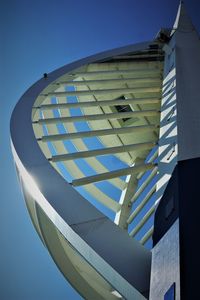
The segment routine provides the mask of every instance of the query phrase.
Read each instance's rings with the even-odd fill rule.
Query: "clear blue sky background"
[[[41,77],[43,73],[48,72],[77,59],[105,50],[129,44],[152,39],[161,27],[171,27],[175,17],[179,1],[175,0],[92,0],[39,0],[1,0],[0,5],[0,141],[1,148],[0,173],[1,194],[0,201],[0,300],[75,300],[81,299],[65,280],[56,267],[51,258],[39,239],[32,225],[25,206],[17,180],[11,155],[9,141],[9,123],[11,112],[20,97],[28,87]],[[196,28],[200,31],[200,0],[186,0],[186,6]]]

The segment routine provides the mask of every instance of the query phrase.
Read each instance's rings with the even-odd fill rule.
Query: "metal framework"
[[[158,36],[155,40],[113,50],[90,57],[65,66],[53,72],[40,80],[24,94],[13,112],[11,123],[12,148],[15,161],[21,180],[27,205],[34,224],[40,236],[66,278],[87,299],[148,299],[154,213],[176,162],[177,153],[176,114],[176,80],[173,49],[168,46],[169,35],[163,40]]]

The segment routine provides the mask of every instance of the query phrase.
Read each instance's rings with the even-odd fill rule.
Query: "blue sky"
[[[0,178],[1,182],[0,213],[0,231],[1,235],[0,262],[0,300],[7,300],[69,300],[81,299],[79,295],[71,288],[57,269],[51,258],[39,239],[30,221],[17,180],[11,155],[9,141],[9,123],[11,112],[20,97],[28,87],[41,77],[43,73],[52,71],[61,66],[77,59],[105,50],[152,39],[161,27],[171,27],[175,17],[179,0],[139,0],[92,0],[61,0],[53,1],[42,0],[38,1],[22,0],[2,0],[0,6],[0,80],[1,84],[0,93],[0,129],[1,153]],[[199,0],[187,0],[186,6],[196,28],[200,31],[200,5]]]

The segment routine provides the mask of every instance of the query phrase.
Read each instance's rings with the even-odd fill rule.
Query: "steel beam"
[[[131,167],[120,169],[117,170],[104,173],[103,173],[96,175],[85,177],[78,179],[73,180],[71,184],[74,186],[80,186],[90,184],[96,182],[107,180],[118,177],[136,173],[140,172],[142,170],[149,170],[153,168],[154,166],[154,164],[143,164],[132,167]]]
[[[127,59],[132,60],[140,58],[142,59],[143,58],[159,58],[164,57],[164,53],[159,52],[161,53],[157,54],[149,53],[144,54],[142,53],[143,54],[127,55],[113,56],[112,60],[113,59]]]
[[[122,191],[119,203],[121,204],[121,208],[120,211],[116,214],[114,222],[121,228],[127,230],[128,226],[127,221],[126,223],[128,216],[129,216],[131,211],[130,200],[131,197],[134,193],[137,187],[138,183],[135,174],[131,174],[126,177],[127,188]],[[136,166],[136,165],[137,164],[133,165]]]
[[[160,83],[161,81],[161,77],[157,75],[153,77],[146,76],[148,77],[143,77],[137,78],[139,77],[132,78],[134,77],[128,78],[119,78],[105,79],[89,80],[85,80],[75,81],[77,80],[71,81],[55,82],[56,85],[78,86],[89,85],[95,85],[102,84],[103,86],[106,84],[110,84],[114,83],[118,84],[123,83],[130,83],[132,82],[136,84],[141,82],[144,83]]]
[[[158,156],[158,147],[157,150],[148,158],[147,163],[150,163],[154,161]],[[139,180],[144,174],[145,173],[140,173],[139,175],[138,173],[137,179]]]
[[[145,150],[153,148],[155,145],[155,143],[153,142],[148,142],[144,143],[140,143],[136,144],[126,145],[119,146],[106,148],[93,150],[86,151],[82,151],[73,153],[64,154],[52,156],[49,160],[53,162],[64,161],[77,159],[82,158],[98,156],[110,154],[122,153],[125,152],[142,150],[144,151]]]
[[[158,149],[148,158],[147,162],[149,163],[154,161],[158,156]]]
[[[143,246],[147,241],[153,234],[154,227],[152,226],[146,233],[142,238],[140,241],[140,242]]]
[[[141,194],[148,185],[153,178],[157,173],[158,169],[158,167],[156,166],[149,175],[146,179],[140,186],[134,195],[131,200],[132,203],[136,201],[136,200]]]
[[[140,69],[136,68],[132,69],[112,70],[106,70],[94,71],[78,72],[78,71],[73,73],[72,71],[70,74],[70,75],[75,76],[84,76],[82,77],[89,76],[106,75],[116,74],[117,75],[124,75],[132,73],[137,73],[137,75],[141,73],[142,75],[145,74],[149,74],[147,75],[154,74],[160,74],[161,72],[161,70],[157,67],[158,68],[154,67],[155,68],[150,67],[152,68],[144,68]]]
[[[128,234],[133,237],[136,235],[146,222],[151,216],[155,211],[155,205],[153,205],[147,212],[140,222],[137,225],[137,226]]]
[[[156,190],[156,183],[150,190],[147,194],[142,201],[131,214],[127,220],[127,224],[130,224],[133,220],[138,214],[142,209],[148,201],[149,199],[153,194]]]
[[[157,85],[151,84],[151,86],[149,87],[140,86],[142,87],[121,88],[107,89],[87,90],[68,91],[58,92],[51,92],[47,94],[40,94],[40,96],[53,97],[58,97],[75,96],[79,96],[98,95],[115,94],[119,94],[138,93],[143,93],[141,94],[148,93],[152,93],[150,92],[157,93],[161,93],[161,88],[160,84],[155,84]]]
[[[153,131],[158,129],[158,125],[144,125],[140,126],[136,126],[126,127],[107,129],[98,130],[94,130],[79,132],[69,133],[63,134],[59,134],[43,136],[42,137],[38,139],[44,142],[51,141],[59,141],[73,139],[83,138],[88,137],[101,136],[118,134],[135,133],[139,133]]]
[[[148,98],[144,98],[120,99],[107,100],[99,101],[89,101],[85,102],[67,103],[45,104],[43,104],[36,108],[39,108],[43,110],[60,109],[64,109],[80,107],[89,107],[108,106],[124,105],[133,104],[137,104],[141,105],[146,104],[156,104],[161,103],[161,99],[160,99],[157,97],[146,97]]]
[[[34,122],[34,123],[45,124],[53,124],[67,122],[72,122],[98,120],[118,119],[128,118],[135,117],[152,116],[156,116],[160,114],[160,111],[156,110],[141,110],[141,111],[121,112],[113,113],[101,114],[85,115],[79,116],[59,117],[51,118],[39,119],[39,120]]]

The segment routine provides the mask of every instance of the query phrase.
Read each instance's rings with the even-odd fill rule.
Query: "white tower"
[[[14,110],[11,121],[11,139],[13,155],[21,183],[28,210],[36,230],[62,273],[78,292],[86,299],[155,299],[180,299],[180,281],[185,282],[186,277],[180,277],[180,260],[185,266],[190,253],[188,247],[187,258],[180,256],[182,243],[185,245],[188,236],[185,230],[185,212],[189,209],[181,193],[175,193],[182,183],[194,189],[194,178],[198,173],[198,160],[193,160],[199,157],[200,106],[198,97],[200,56],[200,44],[199,39],[185,12],[184,5],[180,5],[178,15],[173,30],[162,29],[154,40],[109,51],[83,59],[65,66],[49,74],[34,84],[21,98]],[[185,183],[185,174],[197,165],[189,186]],[[193,287],[191,282],[184,289],[185,294]],[[197,222],[188,226],[196,233]],[[179,238],[180,226],[186,234]],[[192,160],[191,164],[185,166],[184,161]],[[192,208],[198,210],[198,205],[193,204]],[[188,273],[192,271],[193,263],[191,269],[187,266]]]

